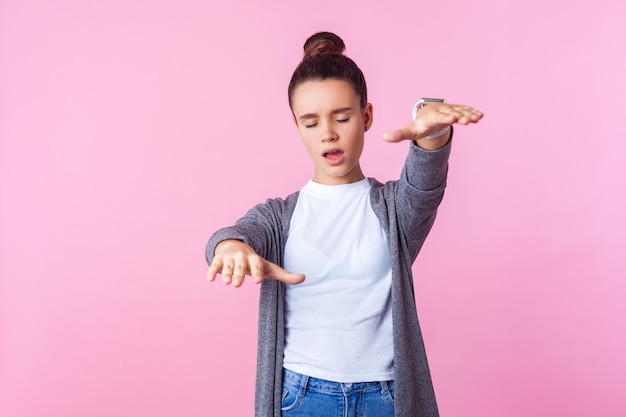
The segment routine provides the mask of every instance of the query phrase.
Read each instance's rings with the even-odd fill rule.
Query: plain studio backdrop
[[[240,290],[205,281],[204,244],[213,231],[236,220],[254,204],[298,190],[312,176],[312,168],[292,121],[285,92],[291,73],[300,60],[305,39],[318,30],[338,33],[367,78],[375,116],[362,159],[365,174],[384,181],[398,178],[408,144],[383,144],[380,133],[409,123],[412,105],[421,97],[439,97],[477,107],[486,113],[480,124],[456,129],[447,193],[433,230],[414,267],[418,306],[442,416],[494,417],[559,416],[625,416],[626,286],[626,171],[623,160],[626,153],[626,36],[623,1],[352,1],[276,2],[188,0],[130,1],[12,0],[0,4],[0,415],[8,417],[209,416],[250,416],[253,409],[258,287],[249,281]]]

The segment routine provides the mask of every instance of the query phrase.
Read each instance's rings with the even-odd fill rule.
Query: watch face
[[[444,99],[432,98],[422,98],[420,101],[424,104],[433,102],[440,103],[445,103],[445,101]]]

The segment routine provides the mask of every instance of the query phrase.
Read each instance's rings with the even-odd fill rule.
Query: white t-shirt
[[[284,358],[284,368],[313,377],[339,382],[367,382],[393,379],[393,349],[391,303],[391,261],[385,233],[370,204],[370,182],[365,180],[345,185],[325,185],[309,181],[300,192],[292,218],[285,250],[285,270],[306,274],[306,280],[301,284],[286,287],[286,340]]]

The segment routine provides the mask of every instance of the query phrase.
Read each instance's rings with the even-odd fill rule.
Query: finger
[[[482,115],[477,114],[469,112],[467,113],[462,113],[455,115],[456,119],[455,123],[462,125],[467,125],[471,123],[477,123],[482,117]]]
[[[231,258],[230,260],[225,260],[222,267],[222,280],[224,284],[230,284],[232,280],[232,276],[234,267],[234,262]]]
[[[426,118],[421,122],[429,129],[433,128],[440,129],[447,125],[451,125],[458,122],[459,117],[462,117],[462,113],[453,110],[448,108],[441,108],[436,111],[434,111],[428,115],[428,118]]]
[[[221,258],[214,258],[213,261],[207,271],[207,278],[210,282],[214,281],[218,273],[222,266],[222,262]]]
[[[465,113],[465,116],[469,119],[470,123],[475,123],[479,121],[484,115],[481,111],[471,108],[470,109],[470,110]]]
[[[458,119],[456,123],[463,124],[476,123],[483,117],[483,113],[478,110],[468,106],[462,105],[452,105],[448,106],[439,108],[439,112],[454,116]]]
[[[302,274],[296,274],[289,272],[275,264],[266,261],[265,278],[268,278],[283,282],[287,284],[299,284],[305,280],[305,276]]]
[[[243,284],[247,268],[247,262],[243,256],[238,255],[235,258],[234,268],[231,285],[237,288]]]
[[[415,138],[415,133],[411,130],[410,126],[405,127],[405,128],[398,130],[383,133],[382,139],[388,142],[399,142],[403,140],[411,140]]]
[[[248,264],[250,276],[253,278],[254,282],[258,284],[262,282],[263,280],[264,263],[266,262],[259,256],[251,256],[248,260]]]

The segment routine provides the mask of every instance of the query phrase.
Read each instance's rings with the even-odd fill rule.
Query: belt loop
[[[299,375],[301,376],[300,387],[298,395],[303,396],[306,394],[306,391],[309,379],[309,376],[303,375]]]
[[[390,392],[389,387],[387,381],[380,381],[381,387],[381,393],[384,395]]]

